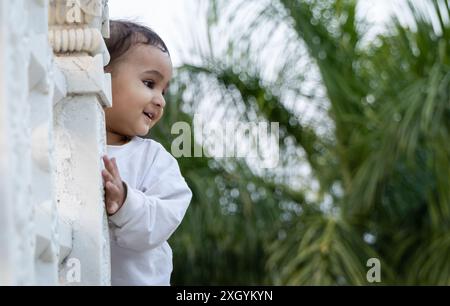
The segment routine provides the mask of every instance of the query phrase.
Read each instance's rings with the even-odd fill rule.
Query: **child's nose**
[[[154,105],[158,107],[163,108],[165,107],[165,99],[162,97],[155,97],[152,101]]]

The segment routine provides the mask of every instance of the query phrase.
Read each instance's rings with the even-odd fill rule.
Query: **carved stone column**
[[[0,285],[110,284],[109,236],[103,202],[103,191],[100,172],[102,167],[100,159],[106,148],[103,106],[111,106],[110,77],[103,73],[103,66],[110,60],[101,35],[108,35],[107,2],[99,0],[0,0]]]
[[[56,165],[56,194],[58,209],[61,216],[72,224],[73,236],[72,251],[60,267],[60,280],[61,284],[104,285],[110,284],[109,236],[106,216],[104,208],[101,172],[102,166],[101,156],[106,153],[106,139],[103,107],[111,106],[110,76],[102,71],[110,59],[102,37],[109,35],[107,0],[54,0],[50,3],[49,18],[49,38],[55,54],[55,61],[64,76],[67,86],[67,96],[54,106],[54,122]]]
[[[47,22],[48,2],[42,0],[20,1],[6,0],[0,2],[0,148],[0,285],[30,285],[37,284],[54,285],[58,284],[58,260],[61,250],[66,253],[71,247],[71,230],[69,225],[59,220],[55,202],[53,166],[53,99],[62,92],[55,85],[53,74],[53,54],[48,42],[48,26]]]

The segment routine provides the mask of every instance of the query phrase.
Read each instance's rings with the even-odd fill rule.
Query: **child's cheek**
[[[160,116],[158,117],[160,118],[156,118],[158,119],[154,122],[156,123],[160,121],[164,114],[164,110],[162,108]]]

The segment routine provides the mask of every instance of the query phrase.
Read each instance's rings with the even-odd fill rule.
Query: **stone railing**
[[[108,226],[104,208],[101,172],[102,166],[101,157],[106,151],[106,140],[103,108],[111,106],[110,76],[102,71],[110,59],[102,38],[109,35],[107,0],[0,0],[0,285],[110,285],[110,264]]]

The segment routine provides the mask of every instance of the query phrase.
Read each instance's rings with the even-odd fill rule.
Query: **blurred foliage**
[[[195,195],[184,221],[171,240],[174,251],[173,283],[178,284],[366,284],[367,260],[373,257],[381,259],[382,284],[450,284],[450,148],[449,144],[450,114],[449,86],[450,78],[450,2],[442,0],[408,1],[401,11],[407,22],[394,14],[389,22],[387,30],[368,38],[371,26],[357,17],[357,0],[324,0],[208,1],[208,20],[207,47],[198,49],[199,59],[194,63],[187,63],[178,69],[166,108],[166,117],[151,133],[169,149],[173,138],[169,131],[174,122],[185,121],[191,124],[193,114],[207,105],[214,110],[224,108],[223,121],[231,114],[241,121],[263,120],[280,123],[281,172],[257,171],[247,161],[238,159],[179,158],[180,167]],[[308,181],[318,184],[303,184],[300,189],[287,174],[304,165],[309,167]],[[310,120],[305,120],[307,108],[315,108]],[[298,159],[298,148],[304,158]]]

